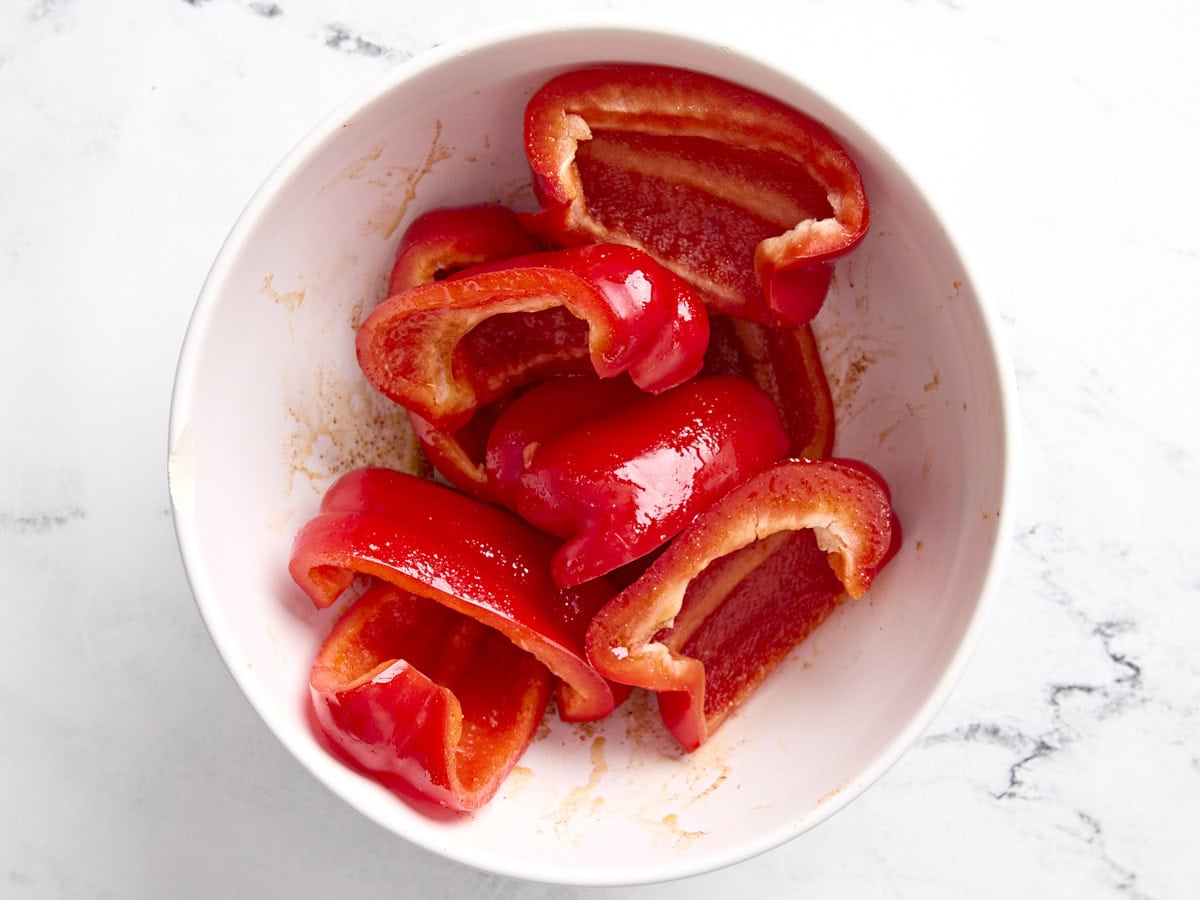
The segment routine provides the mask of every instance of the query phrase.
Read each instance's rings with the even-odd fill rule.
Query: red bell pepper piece
[[[725,316],[710,316],[711,333],[704,370],[708,374],[738,375],[751,379],[771,397],[779,410],[791,440],[789,455],[812,459],[826,458],[833,452],[836,427],[834,405],[814,334],[808,325],[793,328],[771,327],[748,321]]]
[[[688,751],[695,750],[768,673],[836,607],[846,593],[857,598],[864,594],[881,566],[895,553],[899,541],[886,484],[869,468],[856,462],[784,460],[743,482],[702,514],[664,550],[641,578],[620,593],[597,614],[586,635],[589,660],[610,679],[656,691],[664,724]]]
[[[453,810],[473,810],[488,802],[528,746],[543,717],[550,695],[552,675],[536,658],[481,622],[384,582],[375,581],[338,620],[319,651],[310,674],[310,693],[315,715],[327,739],[343,757],[401,795],[438,804]]]
[[[700,369],[709,334],[705,308],[688,285],[638,250],[616,245],[595,245],[520,257],[469,269],[443,281],[418,286],[389,298],[368,316],[357,336],[357,355],[364,374],[381,392],[443,430],[453,430],[468,420],[476,408],[546,375],[577,373],[589,359],[593,370],[604,378],[627,372],[643,390],[659,392],[689,379]]]
[[[431,209],[414,220],[402,236],[389,281],[388,296],[444,279],[473,266],[537,252],[545,249],[521,224],[518,215],[507,207],[493,203]],[[460,429],[442,430],[415,413],[409,413],[413,431],[429,461],[451,484],[481,499],[490,499],[482,459],[487,434],[502,404],[496,403],[486,406],[487,414],[476,415]],[[587,366],[580,351],[572,365]],[[584,339],[584,330],[579,327],[580,348]],[[489,326],[485,322],[482,333],[486,334]]]
[[[531,463],[533,455],[546,443],[568,431],[635,402],[646,395],[626,377],[600,380],[584,376],[548,380],[530,389],[515,403],[510,403],[493,424],[486,441],[484,465],[494,499],[509,508],[516,509],[518,488]]]
[[[478,204],[469,206],[436,208],[425,213],[413,221],[401,239],[389,279],[388,296],[393,295],[420,285],[437,281],[471,266],[503,258],[531,253],[545,249],[538,240],[523,227],[517,214],[507,207],[496,204]]]
[[[827,128],[794,109],[754,91],[705,74],[663,66],[611,65],[572,71],[550,80],[530,99],[525,112],[525,145],[542,211],[525,216],[525,225],[549,243],[620,242],[643,248],[693,284],[715,310],[768,324],[802,325],[820,309],[832,277],[832,261],[857,245],[866,234],[870,215],[862,179],[852,159]]]
[[[574,586],[619,568],[662,546],[726,491],[782,457],[789,442],[778,413],[769,397],[747,379],[732,377],[698,378],[658,395],[644,394],[628,383],[570,380],[539,385],[515,400],[498,419],[489,439],[487,466],[497,494],[532,525],[567,539],[552,560],[554,583]]]
[[[331,605],[359,573],[374,576],[487,625],[542,662],[560,680],[556,686],[560,717],[572,721],[593,720],[607,715],[616,705],[611,687],[584,658],[583,637],[592,615],[614,592],[604,580],[565,590],[553,585],[549,563],[557,547],[556,541],[503,510],[472,499],[446,487],[401,472],[379,468],[364,468],[347,473],[337,480],[323,498],[318,515],[305,524],[295,537],[288,571],[319,608]],[[488,678],[486,661],[480,661],[479,678]]]

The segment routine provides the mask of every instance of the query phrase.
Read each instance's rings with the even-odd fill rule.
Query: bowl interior
[[[181,358],[171,422],[171,494],[183,557],[201,610],[222,656],[257,710],[286,746],[321,780],[359,810],[409,840],[478,868],[532,879],[568,883],[633,883],[694,874],[748,857],[810,828],[852,799],[898,757],[941,704],[974,639],[1005,534],[1010,388],[992,325],[947,234],[909,179],[861,128],[789,76],[726,49],[650,31],[598,27],[522,34],[440,51],[402,68],[306,137],[252,201],[221,252],[203,289]],[[887,476],[904,526],[904,548],[863,600],[844,604],[695,755],[683,756],[660,728],[653,702],[638,696],[604,724],[571,727],[550,719],[496,799],[485,810],[461,819],[429,818],[327,755],[309,725],[307,671],[334,613],[314,611],[285,573],[291,540],[335,475],[364,463],[411,466],[416,456],[401,413],[367,387],[354,363],[353,336],[365,313],[382,298],[396,242],[408,221],[428,208],[488,200],[532,204],[521,146],[521,114],[527,98],[549,75],[590,61],[650,61],[696,68],[756,87],[822,119],[840,135],[863,170],[874,214],[870,236],[838,269],[831,296],[815,324],[838,408],[837,454],[865,459]]]

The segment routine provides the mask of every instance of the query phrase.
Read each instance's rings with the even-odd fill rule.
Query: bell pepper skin
[[[523,227],[517,214],[509,208],[498,204],[477,204],[468,206],[434,208],[414,220],[402,237],[389,278],[388,295],[393,295],[420,285],[438,281],[466,268],[499,259],[532,253],[545,249],[539,241]]]
[[[845,597],[862,597],[882,565],[897,551],[898,535],[886,483],[865,465],[850,461],[785,459],[743,482],[695,519],[639,578],[600,610],[587,630],[587,651],[592,664],[610,679],[656,691],[664,724],[687,751],[694,751],[799,641],[803,640]]]
[[[522,216],[527,228],[548,243],[621,242],[642,248],[697,287],[713,310],[766,324],[796,326],[810,322],[824,301],[836,259],[853,249],[867,233],[870,215],[862,178],[852,159],[829,130],[806,115],[760,93],[702,73],[664,66],[612,65],[570,71],[548,81],[528,102],[525,115],[525,147],[542,210]]]
[[[615,593],[604,579],[565,591],[552,583],[549,565],[558,543],[502,509],[479,502],[446,487],[397,471],[369,466],[343,474],[324,495],[318,514],[302,527],[294,540],[288,572],[319,608],[330,606],[359,574],[370,575],[483,623],[538,659],[557,677],[556,692],[561,717],[570,721],[594,720],[606,716],[616,705],[611,687],[585,659],[583,639],[592,614]]]
[[[548,380],[526,391],[520,403],[509,403],[503,414],[497,417],[489,430],[484,455],[485,473],[495,500],[511,509],[516,509],[518,487],[530,464],[533,454],[544,444],[570,430],[638,401],[644,394],[626,377],[603,379],[581,376]]]
[[[620,383],[568,381],[537,386],[519,398],[499,417],[489,440],[488,475],[497,484],[496,495],[507,499],[522,518],[544,531],[567,539],[552,560],[553,579],[560,587],[578,585],[627,565],[662,546],[725,492],[782,457],[789,441],[771,399],[748,380],[734,377],[697,378],[659,395],[647,395]]]
[[[310,674],[310,694],[314,713],[324,735],[342,757],[399,794],[417,802],[432,802],[456,812],[477,809],[489,801],[530,743],[542,719],[550,696],[552,677],[544,665],[496,631],[474,619],[377,580],[342,614],[321,646]]]
[[[521,386],[551,375],[578,373],[590,362],[593,371],[605,378],[628,372],[641,389],[658,393],[686,380],[700,370],[709,334],[706,310],[691,288],[644,253],[619,245],[592,245],[513,258],[468,269],[446,280],[419,286],[388,298],[367,317],[355,338],[358,361],[367,379],[384,394],[444,431],[462,426],[477,408]]]
[[[833,453],[836,429],[834,404],[814,334],[808,325],[790,328],[764,326],[758,323],[726,316],[710,316],[710,340],[703,371],[707,374],[739,375],[751,379],[771,397],[779,410],[791,440],[789,455],[812,459],[826,458]]]

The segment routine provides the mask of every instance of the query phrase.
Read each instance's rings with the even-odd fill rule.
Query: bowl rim
[[[831,818],[882,777],[913,745],[954,691],[979,645],[997,595],[1014,536],[1020,442],[1016,379],[1001,318],[981,290],[961,245],[950,240],[949,247],[974,298],[998,388],[998,409],[1004,445],[997,450],[1000,515],[973,613],[937,684],[895,737],[875,754],[871,764],[815,810],[806,811],[803,826],[770,829],[707,856],[703,861],[660,865],[651,872],[597,870],[591,872],[539,871],[487,853],[458,852],[427,834],[401,834],[376,810],[345,795],[318,774],[329,762],[321,747],[292,740],[282,712],[245,668],[233,664],[234,636],[211,601],[214,591],[197,555],[190,439],[184,432],[189,422],[190,394],[202,345],[239,248],[277,195],[292,180],[308,158],[361,110],[417,75],[480,49],[563,31],[616,32],[652,36],[719,49],[803,87],[840,112],[893,161],[926,205],[937,225],[944,223],[937,203],[895,153],[830,92],[811,88],[793,68],[756,56],[750,47],[726,41],[693,26],[654,17],[588,13],[542,16],[474,31],[399,62],[348,96],[327,113],[284,154],[245,205],[222,243],[204,280],[183,335],[173,384],[168,420],[167,479],[176,540],[193,599],[222,662],[258,716],[277,739],[328,791],[388,832],[435,854],[479,870],[539,883],[584,886],[615,886],[658,883],[710,872],[743,862],[785,843]]]

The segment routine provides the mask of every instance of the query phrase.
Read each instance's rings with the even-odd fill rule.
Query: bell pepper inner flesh
[[[834,404],[815,337],[809,324],[794,328],[772,327],[741,319],[719,315],[710,317],[710,339],[705,359],[704,374],[738,375],[750,379],[770,396],[778,409],[791,440],[790,455],[810,459],[826,458],[833,453],[836,429]]]
[[[502,313],[483,319],[462,336],[454,363],[474,384],[482,401],[489,403],[508,394],[512,389],[552,376],[592,372],[588,348],[588,324],[560,306],[522,312]]]
[[[589,322],[588,337],[595,373],[606,379],[626,372],[643,390],[656,393],[681,383],[699,371],[708,337],[707,310],[691,286],[640,249],[622,244],[594,243],[496,260],[465,270],[463,277],[504,269],[549,268],[572,272],[594,288],[603,302],[571,306],[569,295],[564,297],[566,307]]]
[[[310,690],[314,711],[324,734],[343,756],[402,796],[432,801],[451,810],[474,810],[489,800],[531,742],[543,717],[550,695],[552,676],[542,664],[493,629],[430,600],[377,581],[340,617],[319,651],[310,674]]]
[[[776,152],[732,147],[704,137],[641,134],[594,128],[589,139],[578,146],[576,159],[588,212],[605,231],[625,235],[633,243],[687,271],[690,278],[718,297],[729,291],[747,297],[759,292],[754,269],[745,261],[753,260],[757,245],[804,220],[827,218],[833,213],[823,189],[802,166]]]

